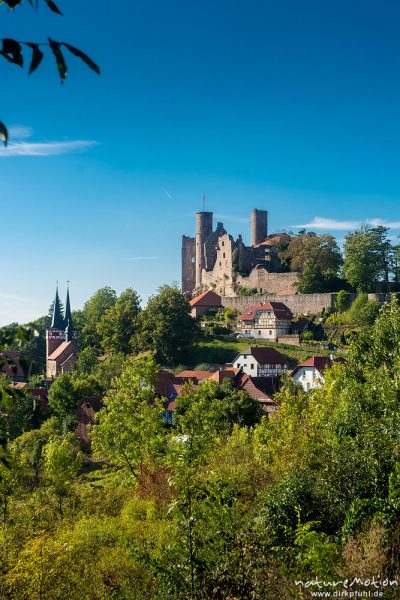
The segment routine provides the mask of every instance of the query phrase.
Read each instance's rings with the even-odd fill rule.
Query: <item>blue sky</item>
[[[241,232],[249,241],[249,215],[251,208],[269,209],[271,232],[306,225],[317,231],[332,231],[342,240],[348,230],[365,221],[391,223],[393,236],[400,234],[400,180],[399,157],[400,123],[400,5],[397,1],[299,0],[203,0],[200,4],[181,0],[109,3],[104,0],[58,0],[65,17],[57,17],[43,7],[36,13],[27,4],[10,13],[1,5],[0,36],[29,41],[45,41],[47,37],[71,43],[87,52],[103,69],[99,78],[71,55],[66,57],[70,68],[66,83],[61,87],[50,55],[32,76],[3,60],[0,64],[2,97],[0,118],[11,127],[12,141],[7,151],[0,150],[0,201],[3,245],[0,288],[0,325],[15,320],[26,321],[47,311],[58,279],[63,292],[69,279],[73,306],[78,308],[98,288],[108,284],[119,292],[132,285],[144,300],[162,284],[180,281],[180,235],[194,233],[194,213],[201,208],[203,194],[208,196],[207,209],[219,214],[233,236]]]

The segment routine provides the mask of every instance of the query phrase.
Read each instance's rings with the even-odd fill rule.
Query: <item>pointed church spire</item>
[[[55,298],[53,306],[53,311],[51,324],[50,329],[57,329],[62,330],[64,327],[64,318],[62,312],[62,307],[59,296],[58,291],[58,286],[57,284]]]
[[[73,325],[72,318],[70,302],[69,289],[69,283],[68,281],[67,294],[66,300],[65,315],[64,321],[66,328],[67,326],[71,330],[73,329]]]

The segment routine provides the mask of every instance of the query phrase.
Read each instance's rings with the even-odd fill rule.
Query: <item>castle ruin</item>
[[[251,290],[255,293],[267,293],[279,295],[290,295],[296,293],[295,284],[297,280],[297,273],[280,273],[281,265],[278,254],[278,245],[290,241],[290,236],[285,233],[268,235],[268,211],[255,209],[251,213],[251,246],[246,246],[240,234],[236,241],[225,229],[222,222],[218,222],[215,230],[213,230],[213,212],[196,212],[196,237],[182,236],[182,292],[191,295],[210,289],[223,296],[237,296],[242,292]]]

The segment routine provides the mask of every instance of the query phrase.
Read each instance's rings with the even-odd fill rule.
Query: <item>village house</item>
[[[273,341],[278,341],[279,337],[290,333],[292,325],[292,313],[286,305],[280,302],[270,302],[257,305],[249,306],[238,319],[238,328],[241,337],[255,338],[260,339],[267,339]]]
[[[332,354],[330,357],[326,356],[314,356],[304,361],[300,362],[290,375],[296,382],[302,385],[305,392],[322,386],[325,381],[324,374],[327,369],[332,367],[334,360]],[[336,362],[341,362],[344,360],[340,357],[334,361]]]
[[[278,377],[283,374],[287,374],[288,363],[285,357],[274,348],[270,347],[250,347],[236,357],[233,362],[233,366],[238,369],[242,369],[244,373],[253,377]]]
[[[206,315],[210,309],[217,309],[222,308],[221,297],[213,291],[206,291],[201,294],[197,296],[190,301],[191,311],[191,315],[195,318]]]

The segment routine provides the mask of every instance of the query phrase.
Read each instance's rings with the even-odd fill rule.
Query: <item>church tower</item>
[[[73,369],[77,359],[78,354],[77,341],[77,332],[73,325],[71,309],[70,303],[69,288],[67,290],[67,294],[65,310],[64,316],[58,292],[58,287],[57,285],[53,309],[52,319],[50,327],[46,331],[46,377],[53,379],[63,372],[67,372]]]

